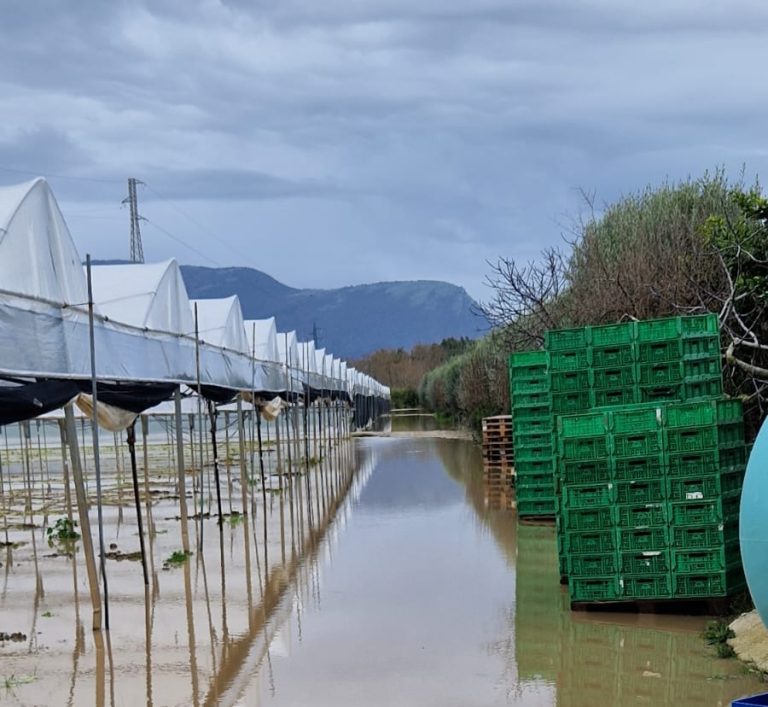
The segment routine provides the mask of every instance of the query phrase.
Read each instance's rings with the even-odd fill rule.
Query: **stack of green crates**
[[[555,451],[553,442],[554,432],[554,418],[552,413],[548,358],[547,352],[542,350],[514,353],[510,359],[510,385],[514,430],[516,498],[518,513],[523,516],[553,516],[555,512],[555,492],[554,475]]]
[[[573,601],[590,601],[653,597],[720,596],[738,585],[738,548],[730,541],[738,537],[733,522],[746,456],[740,410],[723,398],[719,332],[716,315],[698,315],[546,332],[545,351],[516,353],[509,360],[517,463],[519,516],[557,514],[560,576],[569,576]],[[542,435],[535,439],[530,424],[533,400],[522,393],[533,392],[519,370],[536,361],[537,425]],[[690,572],[708,569],[706,555],[722,551],[722,561],[714,572],[726,573],[717,579],[697,581]],[[680,403],[704,404],[698,424],[681,424],[687,413]],[[542,498],[548,490],[544,473],[551,471],[555,480],[552,503]],[[687,551],[701,553],[702,563],[687,562]],[[633,565],[629,558],[641,552],[654,553]],[[652,579],[641,582],[632,567]],[[551,413],[547,418],[544,402],[548,393]],[[713,429],[710,417],[719,414],[721,419]],[[723,421],[729,408],[734,420]],[[531,451],[518,456],[526,444]],[[579,426],[590,434],[576,434]],[[589,484],[599,487],[590,495]],[[542,443],[533,450],[533,441]]]
[[[741,402],[719,398],[694,402],[631,406],[558,418],[558,449],[560,469],[559,523],[562,530],[562,544],[572,602],[625,601],[727,597],[743,587],[738,541],[738,507],[746,459]]]
[[[515,436],[516,476],[519,489],[521,479],[531,493],[517,491],[519,516],[554,516],[554,486],[550,493],[544,479],[545,473],[555,475],[557,461],[552,437],[557,417],[601,408],[667,401],[681,401],[721,395],[722,386],[718,324],[714,314],[548,331],[545,336],[545,350],[513,353],[510,358],[510,389]]]

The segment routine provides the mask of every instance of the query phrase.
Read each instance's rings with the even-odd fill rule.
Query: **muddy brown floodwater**
[[[113,626],[106,641],[90,631],[88,597],[82,566],[66,556],[51,557],[40,530],[16,530],[14,538],[28,543],[36,532],[38,573],[25,546],[3,549],[0,592],[1,631],[26,633],[25,642],[0,642],[0,703],[15,705],[271,705],[331,707],[510,705],[576,707],[643,705],[686,707],[724,706],[735,697],[760,691],[760,682],[736,661],[717,659],[700,637],[706,617],[572,614],[558,581],[554,529],[518,524],[514,512],[490,509],[484,496],[480,453],[469,440],[416,438],[356,439],[352,477],[337,472],[327,489],[344,500],[317,514],[312,531],[303,542],[279,519],[280,503],[256,510],[256,519],[227,523],[220,534],[213,519],[206,528],[204,547],[179,568],[159,568],[178,544],[173,501],[160,499],[153,505],[155,581],[145,597],[139,564],[129,560],[108,562]],[[128,553],[136,548],[135,527],[113,510],[107,514],[109,540]],[[260,543],[262,516],[268,520],[268,571]]]

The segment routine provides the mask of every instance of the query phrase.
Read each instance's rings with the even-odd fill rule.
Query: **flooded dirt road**
[[[518,524],[514,512],[490,509],[486,503],[479,450],[468,440],[418,438],[356,439],[351,477],[338,468],[328,478],[314,470],[310,488],[302,480],[296,489],[306,494],[303,505],[296,503],[292,522],[286,492],[273,495],[266,509],[256,507],[253,523],[248,518],[227,522],[220,533],[210,519],[202,548],[179,567],[161,568],[178,544],[178,524],[171,501],[157,501],[153,507],[155,572],[151,591],[145,595],[138,563],[113,560],[109,565],[113,627],[105,641],[90,631],[84,572],[79,562],[53,554],[44,541],[42,527],[11,532],[26,544],[2,551],[1,631],[23,631],[25,641],[0,641],[0,705],[302,705],[344,707],[396,705],[526,705],[592,707],[596,705],[721,706],[738,696],[760,691],[760,683],[735,660],[718,660],[700,637],[706,618],[572,614],[557,575],[554,529]],[[108,515],[109,539],[128,552],[136,545],[135,529],[113,509]],[[43,549],[34,563],[29,552],[32,535]],[[268,555],[259,544],[266,525]],[[316,508],[311,524],[306,516],[308,508]]]
[[[669,705],[698,707],[728,705],[733,697],[760,690],[759,682],[736,661],[717,659],[699,636],[707,619],[694,617],[572,614],[558,582],[554,530],[548,527],[518,526],[513,512],[486,509],[478,453],[471,444],[457,440],[363,440],[378,451],[376,467],[354,506],[332,558],[320,560],[323,581],[315,601],[304,609],[300,630],[286,631],[279,655],[272,655],[270,676],[254,674],[248,694],[254,705],[504,705]]]

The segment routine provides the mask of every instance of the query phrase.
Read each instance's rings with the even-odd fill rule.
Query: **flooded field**
[[[640,705],[727,706],[734,697],[760,691],[760,683],[735,660],[718,660],[700,637],[706,618],[571,613],[557,574],[554,529],[518,524],[514,512],[491,509],[485,497],[479,450],[468,440],[368,438],[330,445],[306,474],[277,475],[276,450],[267,455],[266,489],[242,496],[234,473],[233,493],[225,496],[226,521],[217,525],[212,494],[190,474],[188,526],[192,556],[174,560],[182,545],[174,486],[168,470],[152,475],[148,497],[151,582],[145,593],[140,563],[120,557],[137,552],[138,537],[128,489],[109,483],[105,510],[111,629],[102,635],[91,631],[91,609],[80,545],[49,544],[46,529],[67,514],[54,462],[33,468],[31,485],[14,473],[13,453],[3,457],[6,478],[0,502],[10,526],[3,534],[0,630],[18,639],[0,641],[0,704],[23,705],[441,705]],[[193,518],[200,495],[211,518]],[[169,452],[158,444],[152,468]],[[239,516],[241,495],[251,512]]]

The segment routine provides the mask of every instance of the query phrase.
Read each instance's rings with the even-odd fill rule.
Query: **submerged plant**
[[[728,639],[736,637],[734,633],[727,622],[722,620],[716,620],[708,623],[703,633],[703,636],[706,642],[710,645],[715,645],[725,643]]]
[[[36,672],[31,675],[22,674],[22,675],[11,674],[3,679],[3,683],[6,691],[11,691],[16,687],[34,682],[37,678]]]
[[[731,645],[726,642],[717,645],[716,653],[718,657],[723,659],[728,658],[734,657],[736,655],[734,650]]]
[[[163,564],[164,569],[169,569],[172,567],[181,567],[193,553],[191,551],[175,550],[172,554]]]
[[[234,512],[228,517],[228,522],[231,527],[236,527],[244,522],[244,515],[238,512]]]
[[[74,541],[80,538],[80,534],[76,531],[77,521],[71,521],[69,518],[63,517],[56,520],[53,526],[48,527],[46,531],[49,545],[51,547],[56,543],[66,543]]]
[[[734,638],[735,634],[726,621],[720,620],[716,620],[708,623],[703,633],[703,637],[708,644],[715,646],[716,651],[718,658],[730,658],[735,656],[735,652],[727,640]]]

